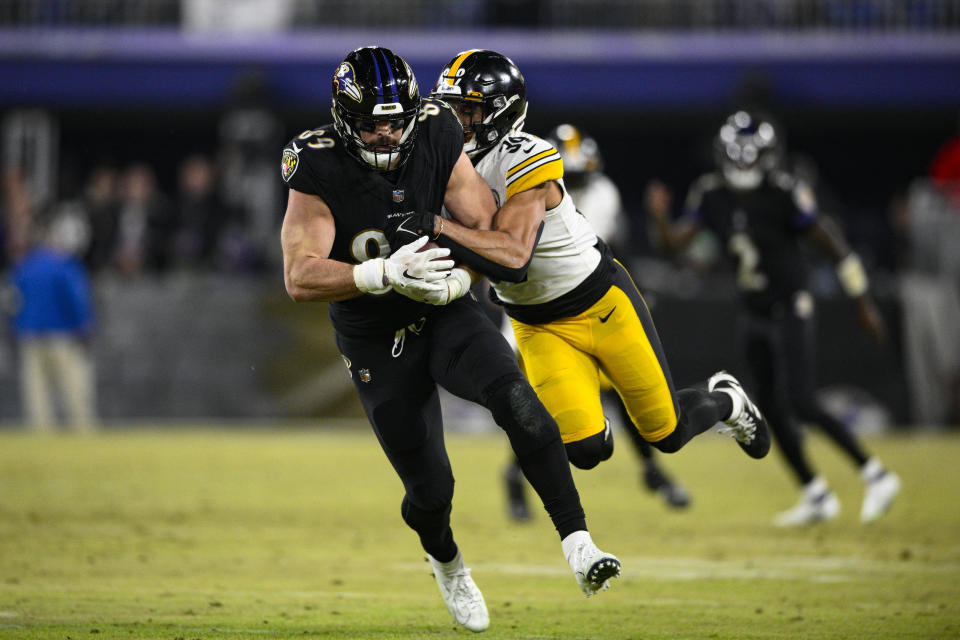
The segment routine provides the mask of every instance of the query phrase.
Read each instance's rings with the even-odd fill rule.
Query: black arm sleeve
[[[454,259],[495,281],[504,281],[518,283],[526,280],[526,273],[542,233],[545,223],[541,222],[539,226],[531,253],[526,262],[521,267],[511,268],[491,260],[456,242],[442,234],[436,243],[442,247],[449,248]]]

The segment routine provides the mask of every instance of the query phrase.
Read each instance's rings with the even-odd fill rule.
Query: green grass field
[[[473,634],[453,626],[416,538],[399,517],[401,487],[369,432],[314,429],[197,429],[111,431],[94,437],[35,437],[7,430],[0,433],[0,638],[75,639],[82,638],[202,639],[267,638],[462,638]],[[453,514],[454,532],[490,608],[491,624],[485,638],[644,639],[960,638],[960,436],[868,438],[867,444],[903,476],[904,490],[888,517],[867,527],[858,522],[861,486],[852,468],[819,438],[811,438],[811,453],[840,496],[845,510],[835,522],[804,530],[778,531],[769,524],[774,512],[792,505],[796,492],[776,452],[764,461],[749,461],[729,439],[705,435],[665,462],[694,495],[688,512],[671,512],[639,487],[633,452],[622,438],[616,455],[596,470],[575,473],[595,541],[622,559],[625,575],[608,591],[588,599],[581,594],[562,556],[556,535],[542,510],[529,525],[510,524],[505,515],[499,474],[508,454],[504,436],[449,435],[448,444],[458,482]]]

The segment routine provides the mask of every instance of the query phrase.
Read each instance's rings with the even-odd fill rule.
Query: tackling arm
[[[556,206],[562,196],[556,183],[550,181],[514,195],[497,211],[489,188],[463,153],[454,171],[447,192],[445,206],[459,222],[452,220],[436,221],[434,232],[438,236],[438,244],[449,247],[455,257],[477,271],[498,280],[518,282],[523,279],[542,230],[545,213],[549,205]]]

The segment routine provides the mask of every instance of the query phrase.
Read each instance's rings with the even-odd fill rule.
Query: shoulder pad
[[[721,175],[715,172],[711,172],[700,176],[693,182],[688,192],[684,207],[684,211],[691,211],[699,209],[705,195],[713,191],[723,188],[725,183]]]
[[[456,115],[451,106],[446,101],[431,97],[425,97],[421,102],[420,112],[423,113],[425,110],[430,108],[430,105],[436,106],[443,110],[448,110],[451,114]]]
[[[326,156],[327,150],[333,149],[339,143],[339,139],[332,125],[320,128],[307,130],[296,136],[285,145],[282,152],[281,167],[281,177],[285,183],[290,184],[303,163],[314,164]],[[293,186],[301,185],[302,181],[298,178]]]
[[[552,144],[534,135],[522,131],[504,138],[495,149],[501,167],[505,174],[508,199],[513,195],[552,180],[560,180],[563,176],[563,165],[561,156]]]
[[[818,207],[815,194],[811,186],[804,180],[798,178],[793,181],[793,186],[790,192],[792,197],[793,202],[799,211],[809,215],[815,215]]]
[[[792,174],[782,170],[773,170],[770,175],[770,182],[775,186],[787,191],[792,190],[798,182],[798,178]]]
[[[444,101],[433,98],[424,98],[421,102],[418,118],[421,124],[424,124],[435,121],[443,122],[452,120],[457,123],[457,127],[462,129],[462,125],[452,107]],[[439,121],[433,116],[440,116]]]
[[[309,129],[304,131],[291,140],[290,145],[296,144],[300,148],[316,150],[333,148],[339,140],[339,138],[332,124],[315,129]]]

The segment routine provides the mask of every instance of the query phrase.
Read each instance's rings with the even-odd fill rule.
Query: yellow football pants
[[[668,368],[649,311],[627,272],[618,264],[618,276],[615,284],[591,307],[579,315],[539,325],[529,325],[511,318],[523,369],[542,402],[558,422],[563,442],[576,442],[603,431],[604,423],[600,392],[604,373],[622,399],[635,426],[647,441],[656,442],[672,434],[677,422],[677,406]]]

